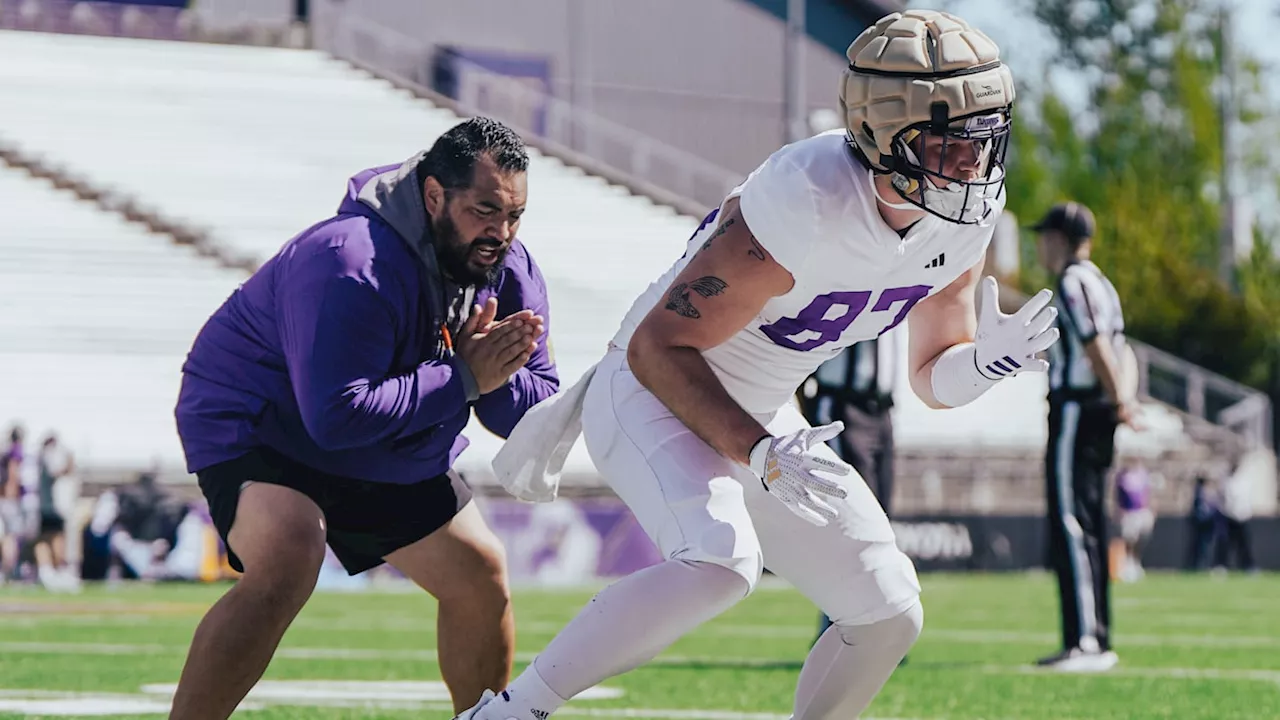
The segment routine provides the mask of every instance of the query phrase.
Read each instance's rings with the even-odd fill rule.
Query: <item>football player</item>
[[[636,301],[581,394],[581,427],[593,462],[667,558],[601,590],[508,688],[459,716],[466,720],[543,720],[576,694],[648,661],[679,638],[750,594],[766,566],[816,603],[834,622],[814,645],[799,676],[793,718],[854,718],[867,707],[917,638],[924,620],[913,563],[897,547],[889,522],[866,483],[823,442],[840,432],[840,423],[811,428],[790,401],[799,386],[820,365],[856,341],[875,337],[908,320],[911,387],[928,406],[945,409],[970,403],[1007,376],[1048,368],[1038,355],[1056,340],[1055,312],[1046,289],[1011,316],[998,310],[996,280],[982,277],[983,258],[1004,204],[1005,161],[1014,95],[1012,76],[991,39],[959,18],[930,10],[889,14],[852,42],[838,94],[847,127],[784,146],[747,177],[689,240],[687,252]],[[536,406],[521,424],[541,423]]]

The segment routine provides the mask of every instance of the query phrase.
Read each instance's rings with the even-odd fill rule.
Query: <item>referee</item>
[[[803,415],[814,427],[841,420],[845,429],[828,443],[834,451],[856,470],[877,497],[886,514],[890,513],[892,496],[894,439],[890,412],[896,364],[895,333],[891,332],[877,338],[856,343],[820,366],[802,387],[798,398]],[[832,623],[824,613],[821,618],[819,636]]]
[[[1058,321],[1062,340],[1049,349],[1049,430],[1046,459],[1049,547],[1059,586],[1063,643],[1061,652],[1038,661],[1041,666],[1074,671],[1106,671],[1119,660],[1110,645],[1110,623],[1107,521],[1105,506],[1107,474],[1113,462],[1115,431],[1120,423],[1132,424],[1136,408],[1124,368],[1129,359],[1120,300],[1112,283],[1090,259],[1095,226],[1094,214],[1082,204],[1071,202],[1055,205],[1033,229],[1039,233],[1040,260],[1057,281]]]

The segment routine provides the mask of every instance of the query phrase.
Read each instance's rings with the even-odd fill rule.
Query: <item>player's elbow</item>
[[[634,333],[628,343],[626,350],[627,363],[634,376],[644,384],[643,378],[647,373],[651,357],[655,354],[654,343],[651,333],[645,332],[643,326]]]
[[[932,385],[932,362],[924,368],[917,369],[910,374],[909,379],[910,386],[915,395],[928,407],[932,409],[950,409],[950,406],[944,404],[937,400]]]
[[[664,341],[647,324],[642,323],[633,334],[627,346],[627,360],[630,370],[643,387],[652,389],[652,381],[660,375],[664,355],[671,350],[670,344]]]

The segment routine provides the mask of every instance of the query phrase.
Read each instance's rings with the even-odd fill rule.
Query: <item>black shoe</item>
[[[1081,652],[1078,648],[1070,648],[1063,650],[1056,654],[1041,658],[1036,661],[1036,666],[1055,666]]]

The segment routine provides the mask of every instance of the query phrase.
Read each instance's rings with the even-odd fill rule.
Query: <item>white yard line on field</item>
[[[68,717],[97,715],[140,714],[160,714],[168,711],[168,701],[151,692],[139,694],[72,692],[41,690],[0,689],[0,710]],[[579,706],[576,702],[558,710],[556,716],[619,718],[638,720],[789,720],[790,714],[704,709],[638,708],[631,707],[599,708]],[[453,705],[442,702],[415,702],[399,698],[389,698],[385,701],[367,698],[357,702],[307,702],[302,705],[338,707],[378,708],[388,710],[406,710],[450,712]],[[240,710],[261,709],[267,705],[291,706],[294,702],[268,702],[242,703]],[[866,720],[909,720],[905,718],[889,718],[879,717]]]
[[[1100,675],[1111,676],[1187,679],[1243,681],[1255,681],[1276,684],[1280,690],[1280,670],[1248,669],[1128,667],[1122,664]],[[987,674],[1027,674],[1050,675],[1070,675],[1073,673],[1057,673],[1051,670],[1029,665],[1006,666],[988,665],[975,668]]]
[[[0,642],[0,652],[13,654],[120,655],[184,654],[188,649],[184,645],[84,643],[70,642]],[[435,648],[390,649],[319,647],[284,647],[277,651],[276,658],[296,660],[406,661],[436,662],[437,656]],[[1120,665],[1111,674],[1131,674],[1155,677],[1274,681],[1280,683],[1280,670],[1266,669],[1241,669],[1130,667]],[[705,665],[721,667],[789,667],[799,664],[801,657],[774,658],[715,656],[662,655],[652,661],[651,665]],[[1047,672],[1030,666],[990,666],[978,666],[984,672]],[[516,653],[516,661],[530,662],[536,653]]]

